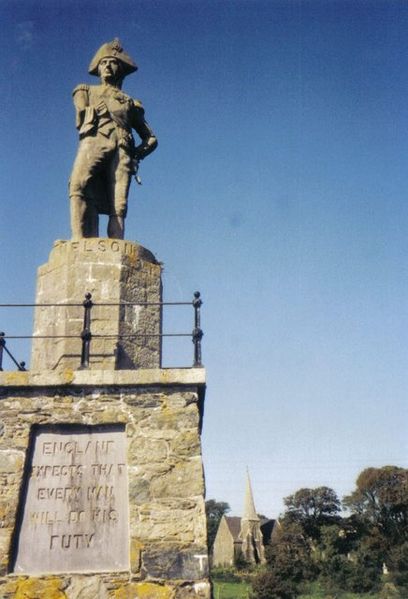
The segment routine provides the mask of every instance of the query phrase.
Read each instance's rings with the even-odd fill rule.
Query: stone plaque
[[[30,462],[27,466],[19,517],[19,529],[16,536],[14,573],[88,572],[129,570],[129,516],[125,426],[121,425],[91,426],[71,425],[39,426],[32,435]]]

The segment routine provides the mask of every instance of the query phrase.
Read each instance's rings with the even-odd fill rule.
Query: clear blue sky
[[[142,164],[143,187],[131,189],[126,238],[139,241],[165,263],[165,300],[189,299],[197,288],[203,293],[204,361],[209,373],[203,444],[208,496],[229,502],[237,516],[242,510],[246,467],[250,469],[257,509],[273,517],[282,510],[282,498],[303,486],[330,485],[341,495],[352,490],[357,475],[364,467],[391,464],[408,466],[407,406],[408,244],[408,4],[403,0],[208,1],[0,0],[2,51],[1,171],[0,270],[1,302],[26,302],[35,299],[35,268],[46,261],[54,239],[70,238],[67,182],[77,147],[71,92],[76,83],[93,81],[86,69],[97,47],[117,36],[139,65],[139,71],[125,80],[124,90],[143,101],[149,122],[159,138],[159,149]],[[12,310],[0,313],[0,328],[11,334],[31,333],[31,314],[17,316]],[[166,364],[191,363],[190,341],[166,349]],[[9,342],[19,359],[29,359],[28,344]],[[190,313],[184,321],[168,318],[166,330],[190,327]]]

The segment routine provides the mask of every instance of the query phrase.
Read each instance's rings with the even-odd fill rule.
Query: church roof
[[[241,524],[241,519],[240,517],[228,516],[224,516],[227,525],[232,536],[234,541],[237,540],[240,532]]]

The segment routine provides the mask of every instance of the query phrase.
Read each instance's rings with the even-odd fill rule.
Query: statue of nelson
[[[127,210],[127,201],[131,178],[137,171],[138,163],[157,147],[157,140],[145,119],[143,106],[139,100],[133,99],[121,91],[123,79],[129,74],[137,70],[137,66],[129,55],[125,53],[117,38],[113,42],[104,44],[97,52],[89,67],[89,73],[100,77],[100,85],[79,84],[73,91],[73,97],[76,110],[76,125],[79,132],[80,143],[70,179],[69,190],[71,209],[71,226],[73,239],[98,236],[99,213],[109,215],[108,236],[112,238],[124,239],[124,222]],[[133,128],[142,140],[136,147],[132,134]]]

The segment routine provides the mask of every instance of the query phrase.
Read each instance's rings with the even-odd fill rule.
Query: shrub
[[[379,589],[381,578],[381,565],[374,559],[370,556],[362,552],[356,552],[351,562],[345,555],[334,555],[329,559],[321,563],[321,574],[320,579],[325,588],[329,591],[334,591],[345,590],[357,593],[372,592]]]
[[[296,584],[289,580],[283,578],[275,571],[261,572],[253,578],[252,587],[251,599],[296,599],[298,596]]]

